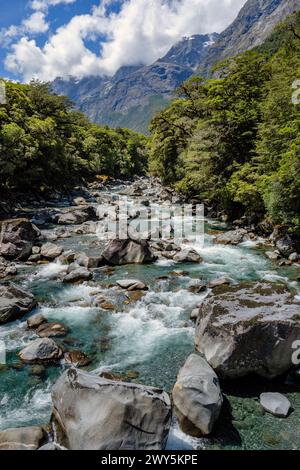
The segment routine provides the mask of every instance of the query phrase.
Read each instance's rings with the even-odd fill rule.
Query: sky
[[[49,81],[59,77],[67,77],[71,75],[80,78],[92,75],[101,76],[114,74],[121,66],[143,64],[150,64],[166,53],[170,47],[183,37],[201,33],[222,32],[233,20],[247,0],[0,0],[0,77],[28,82],[33,78]]]

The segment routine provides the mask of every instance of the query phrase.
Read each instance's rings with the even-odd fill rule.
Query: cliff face
[[[278,23],[283,20],[290,14],[300,9],[300,0],[248,0],[233,23],[222,33],[217,41],[210,47],[202,61],[199,65],[197,72],[204,75],[208,75],[213,65],[217,62],[221,60],[252,48],[261,44],[267,37]]]
[[[78,80],[72,77],[66,80],[58,78],[53,82],[53,88],[57,93],[69,96],[76,104],[79,109],[84,112],[95,122],[113,127],[126,127],[139,131],[146,132],[151,118],[154,114],[165,106],[172,97],[175,89],[185,80],[195,73],[208,76],[214,64],[223,59],[252,48],[262,43],[272,30],[276,24],[295,11],[300,9],[300,0],[248,0],[233,23],[220,35],[215,33],[184,38],[172,47],[165,56],[149,66],[133,66],[123,67],[112,77],[88,77]]]

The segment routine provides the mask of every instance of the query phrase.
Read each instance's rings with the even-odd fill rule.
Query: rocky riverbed
[[[171,237],[142,240],[134,232],[125,240],[108,240],[104,237],[110,231],[114,210],[119,199],[128,198],[130,221],[141,220],[141,207],[145,210],[153,203],[158,211],[169,203],[180,204],[180,198],[172,191],[161,187],[156,180],[140,179],[133,183],[116,182],[103,187],[95,183],[86,188],[79,188],[71,195],[20,207],[1,223],[0,254],[0,340],[6,351],[6,363],[0,366],[0,448],[73,448],[112,449],[116,448],[175,449],[289,449],[300,448],[300,374],[292,360],[295,341],[300,340],[300,268],[297,250],[289,236],[278,227],[266,233],[260,228],[240,225],[239,221],[232,227],[212,218],[205,220],[205,245],[187,240],[176,243]],[[69,423],[65,410],[71,406],[76,420]],[[130,403],[124,412],[124,398]],[[99,430],[109,424],[107,433]]]

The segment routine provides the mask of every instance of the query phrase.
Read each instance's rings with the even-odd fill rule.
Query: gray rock
[[[36,307],[37,303],[33,295],[21,289],[13,284],[11,283],[7,285],[0,285],[0,325],[23,317],[26,313],[31,311]]]
[[[193,309],[190,315],[190,319],[193,321],[196,321],[199,315],[199,308],[195,308],[197,309]]]
[[[48,337],[46,338],[53,337],[62,337],[67,335],[69,331],[68,327],[67,327],[63,324],[59,322],[50,323],[46,322],[48,323],[42,323],[36,330],[36,332],[38,336],[43,338]]]
[[[276,246],[279,251],[282,255],[283,256],[288,258],[291,255],[295,252],[295,246],[290,236],[289,235],[285,235],[284,237],[276,241]]]
[[[192,249],[187,249],[183,250],[178,253],[173,257],[174,261],[178,262],[187,263],[199,263],[203,261],[203,260],[196,250]]]
[[[196,328],[195,338],[196,348],[216,371],[221,376],[231,378],[240,377],[252,373],[271,379],[280,375],[292,367],[292,345],[300,336],[300,305],[283,285],[260,282],[248,282],[235,286],[220,286],[215,289],[213,294],[202,301]]]
[[[118,286],[122,288],[130,291],[141,290],[147,290],[148,288],[142,281],[131,279],[125,279],[123,280],[119,280],[116,282]]]
[[[260,403],[264,410],[278,417],[287,417],[291,408],[291,404],[289,400],[283,395],[279,393],[262,393],[260,396]]]
[[[14,428],[8,429],[0,432],[0,450],[37,450],[43,442],[45,436],[44,432],[42,428],[37,426],[32,426],[34,427]]]
[[[19,354],[21,360],[26,363],[48,363],[55,362],[61,359],[62,355],[62,351],[59,347],[52,339],[48,338],[40,338],[29,343]]]
[[[230,231],[229,231],[222,234],[216,236],[213,241],[216,244],[232,245],[236,245],[248,239],[247,232],[247,230],[243,229],[238,229]]]
[[[59,446],[53,442],[49,442],[38,449],[38,451],[53,451],[62,450],[66,450],[68,449],[63,449]]]
[[[75,283],[81,281],[90,280],[92,277],[92,273],[85,268],[83,267],[70,271],[63,279],[63,282],[66,283]]]
[[[80,253],[76,254],[73,260],[74,261],[75,260],[78,265],[89,269],[97,268],[102,266],[103,264],[103,257],[101,256],[96,256],[92,257],[88,256],[84,253]]]
[[[103,258],[108,263],[114,265],[134,264],[138,264],[149,263],[155,261],[155,257],[151,251],[148,242],[143,240],[137,240],[127,239],[125,240],[112,240],[102,253]]]
[[[265,256],[272,261],[276,261],[280,259],[280,255],[274,251],[267,251],[266,253],[265,251]]]
[[[217,375],[205,360],[197,354],[191,354],[184,365],[179,372],[175,386],[172,393],[176,416],[183,431],[195,437],[207,435],[211,433],[214,425],[219,416],[223,400]]]
[[[292,253],[289,257],[289,261],[294,262],[298,262],[300,259],[300,257],[298,253],[296,252]]]
[[[87,205],[87,201],[82,197],[78,197],[73,200],[74,205],[78,206]]]
[[[10,219],[0,222],[0,255],[9,260],[26,260],[30,256],[33,245],[36,240],[40,235],[40,231],[31,223],[26,219]]]
[[[44,323],[47,322],[46,318],[41,314],[36,314],[27,319],[27,325],[29,329],[35,329],[37,328]]]
[[[58,380],[52,389],[53,417],[55,424],[58,428],[59,443],[71,450],[160,450],[164,448],[169,429],[171,414],[169,395],[161,390],[132,383],[127,383],[110,380],[72,368],[63,374]]]
[[[96,220],[96,211],[94,207],[92,206],[84,206],[79,209],[71,210],[60,215],[58,219],[58,224],[63,225],[79,225],[84,223],[90,220]]]
[[[53,260],[61,255],[63,251],[63,248],[55,244],[51,243],[45,243],[41,248],[41,249],[40,253],[42,257],[51,260]]]
[[[224,278],[218,278],[220,279],[215,279],[209,282],[208,287],[209,288],[213,289],[219,286],[226,285],[230,285],[231,282],[230,279]]]

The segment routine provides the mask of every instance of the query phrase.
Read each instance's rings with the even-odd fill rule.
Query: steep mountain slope
[[[222,33],[217,41],[210,47],[206,56],[196,71],[205,76],[209,74],[213,65],[217,62],[221,60],[252,48],[261,44],[267,37],[278,23],[283,20],[290,14],[300,9],[300,0],[248,0],[238,15],[235,21]]]
[[[150,66],[140,66],[122,67],[112,78],[106,77],[88,77],[78,80],[73,77],[66,79],[59,78],[54,81],[53,88],[57,93],[66,95],[74,101],[80,110],[84,112],[95,122],[115,127],[128,127],[134,130],[147,131],[149,121],[155,113],[167,105],[174,91],[180,84],[194,73],[195,69],[204,56],[207,48],[218,38],[217,33],[206,35],[196,35],[184,38],[171,48],[169,52]]]
[[[172,47],[165,56],[149,66],[135,66],[123,67],[112,77],[88,77],[78,80],[72,77],[68,79],[56,79],[53,84],[53,88],[57,93],[69,96],[76,104],[79,109],[84,112],[95,122],[113,127],[127,127],[138,131],[147,132],[148,125],[152,116],[168,104],[173,95],[174,90],[185,80],[196,73],[206,76],[209,75],[214,64],[223,59],[252,48],[262,43],[272,30],[276,24],[284,19],[291,13],[300,9],[300,0],[248,0],[233,23],[220,35],[216,34],[196,35],[184,38]]]

